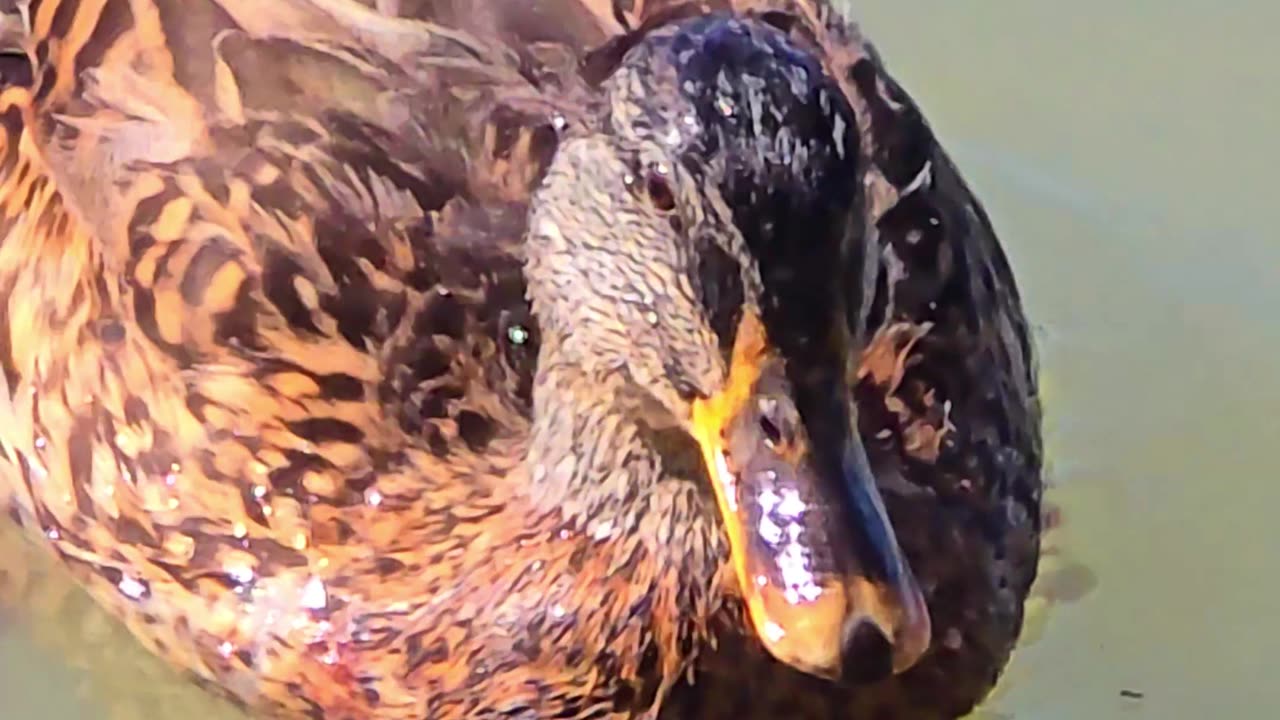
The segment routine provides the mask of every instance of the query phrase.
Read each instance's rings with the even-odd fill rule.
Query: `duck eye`
[[[672,211],[675,207],[675,197],[666,174],[655,168],[650,168],[646,174],[646,191],[653,205],[659,210],[665,212]]]

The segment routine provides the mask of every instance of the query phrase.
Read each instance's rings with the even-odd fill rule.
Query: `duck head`
[[[698,18],[640,37],[619,56],[602,89],[606,105],[599,125],[563,140],[535,197],[530,215],[526,273],[532,305],[543,337],[539,374],[564,367],[598,385],[616,412],[679,431],[696,444],[710,489],[708,511],[718,517],[749,619],[764,646],[780,661],[817,676],[847,680],[911,667],[929,645],[930,622],[921,591],[896,540],[858,433],[848,365],[859,353],[848,327],[861,291],[862,223],[857,124],[847,103],[816,60],[772,27],[738,18]],[[535,436],[564,400],[550,395],[535,401]]]

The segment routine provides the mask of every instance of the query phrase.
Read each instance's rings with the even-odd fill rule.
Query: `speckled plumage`
[[[25,44],[35,72],[5,74],[0,132],[0,504],[47,543],[146,645],[261,712],[332,718],[601,717],[661,710],[666,717],[955,718],[987,692],[1015,643],[1038,552],[1041,448],[1033,359],[1014,281],[985,214],[913,105],[855,29],[818,0],[364,2],[390,19],[349,0],[31,0]],[[863,442],[933,617],[934,646],[914,669],[873,686],[846,689],[781,666],[743,630],[693,441],[662,421],[668,411],[723,380],[726,341],[743,306],[760,305],[774,339],[813,372],[811,394],[841,374],[854,390]],[[759,94],[740,81],[708,93],[724,73],[774,78]],[[728,19],[695,20],[713,10],[748,20],[724,40]],[[721,39],[739,55],[706,52]]]

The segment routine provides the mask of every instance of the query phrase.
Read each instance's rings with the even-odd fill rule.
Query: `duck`
[[[922,115],[857,26],[824,0],[277,0],[21,0],[6,18],[0,152],[0,506],[146,648],[262,718],[959,718],[989,693],[1015,648],[1039,555],[1042,450],[1035,354],[1015,277],[988,216]]]

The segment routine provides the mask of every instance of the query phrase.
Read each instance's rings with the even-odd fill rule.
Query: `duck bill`
[[[887,641],[889,649],[889,668],[896,674],[912,667],[927,650],[931,640],[931,621],[923,594],[902,551],[878,490],[859,437],[851,429],[842,446],[834,449],[839,458],[828,477],[833,477],[837,495],[830,520],[848,527],[847,553],[841,557],[850,610],[842,627],[845,676],[876,676],[876,658],[855,656],[860,653],[874,654],[874,642]]]
[[[927,649],[931,635],[929,615],[920,589],[900,548],[846,403],[834,392],[804,405],[809,412],[803,423],[781,362],[769,353],[761,328],[743,326],[735,348],[728,383],[720,395],[694,402],[692,430],[702,449],[749,618],[761,642],[775,658],[805,672],[825,678],[852,682],[870,680],[911,667]],[[779,432],[789,414],[797,419],[793,432]]]

